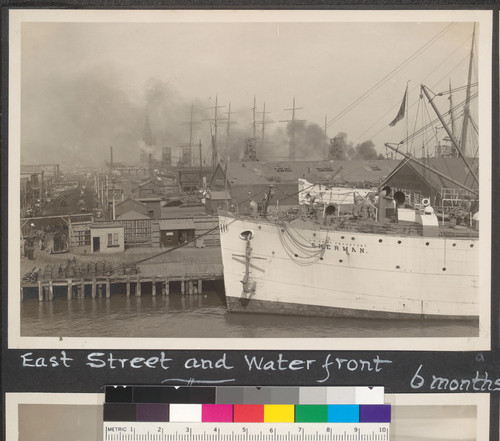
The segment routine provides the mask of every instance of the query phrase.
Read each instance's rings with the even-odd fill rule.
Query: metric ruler
[[[114,422],[106,421],[104,424],[103,441],[389,441],[389,423],[234,423],[204,423],[126,422]]]

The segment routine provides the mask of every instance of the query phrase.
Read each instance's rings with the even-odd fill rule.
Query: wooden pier
[[[182,295],[199,295],[203,294],[203,284],[207,281],[215,281],[223,279],[222,273],[212,274],[186,274],[182,276],[172,276],[166,277],[161,275],[144,277],[139,275],[125,276],[100,277],[75,279],[58,279],[40,280],[36,283],[21,283],[21,301],[24,300],[26,288],[38,288],[38,299],[40,302],[54,300],[54,287],[67,287],[66,296],[68,300],[76,298],[85,298],[85,287],[90,286],[90,295],[92,299],[105,297],[108,298],[119,289],[120,294],[125,291],[127,297],[133,295],[136,297],[141,297],[144,284],[151,284],[151,294],[153,297],[159,294],[167,297],[171,291],[171,282],[180,282],[180,291]]]

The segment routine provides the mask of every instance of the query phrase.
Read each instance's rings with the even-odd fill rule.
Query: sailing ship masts
[[[410,161],[414,162],[419,165],[425,169],[429,170],[441,177],[456,185],[461,188],[475,195],[475,196],[479,196],[478,192],[466,186],[444,174],[423,162],[419,161],[415,158],[410,155],[403,152],[392,146],[388,143],[384,143],[386,147],[400,154]]]
[[[323,159],[325,159],[325,161],[328,157],[328,146],[327,127],[327,115],[325,115],[324,132],[324,150]]]
[[[231,102],[229,102],[227,116],[228,114],[227,121],[227,127],[226,140],[225,159],[228,163],[230,161],[230,157],[229,142],[230,135],[231,115]]]
[[[453,108],[453,101],[451,83],[451,79],[449,82],[449,94],[450,108],[449,112],[450,116],[451,130],[453,135],[456,136],[456,125]]]
[[[265,101],[263,105],[262,120],[262,126],[261,141],[261,145],[262,151],[264,151],[265,133],[266,114],[266,104]]]
[[[256,138],[256,97],[254,94],[254,101],[252,111],[253,115],[252,122],[252,134],[253,138]]]
[[[191,105],[190,117],[189,130],[189,147],[191,153],[192,145],[193,127],[193,102]]]
[[[469,62],[468,79],[466,91],[466,97],[464,111],[462,130],[461,137],[461,146],[464,152],[466,152],[466,148],[468,127],[468,123],[470,115],[470,104],[471,84],[471,80],[472,74],[474,53],[475,33],[475,25],[474,23],[471,47]]]
[[[428,92],[426,86],[421,85],[421,90],[423,91],[434,110],[444,128],[451,140],[455,148],[465,164],[469,172],[475,181],[478,184],[478,179],[476,175],[473,171],[472,168],[465,158],[463,153],[458,143],[439,111],[435,105]]]

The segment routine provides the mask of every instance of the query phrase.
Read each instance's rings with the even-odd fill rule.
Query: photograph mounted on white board
[[[16,21],[11,40],[11,77],[16,86],[9,89],[20,101],[10,111],[10,226],[9,254],[21,263],[9,275],[10,308],[20,338],[54,337],[191,339],[203,345],[205,339],[298,339],[319,338],[334,342],[345,339],[368,344],[370,338],[449,338],[489,345],[491,105],[491,17],[485,12],[382,12],[372,13],[331,11],[327,14],[249,11],[191,11],[136,15],[109,11],[90,16],[84,11],[44,12],[29,18],[12,10]]]

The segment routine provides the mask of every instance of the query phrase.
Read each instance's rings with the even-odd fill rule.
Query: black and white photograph
[[[492,14],[488,11],[102,11],[10,10],[9,45],[9,347],[219,348],[372,349],[393,349],[488,350],[490,345],[491,229],[491,74]]]

